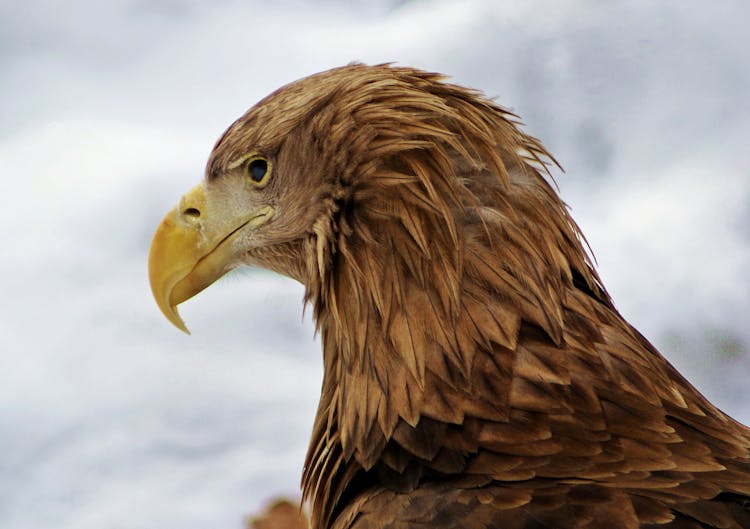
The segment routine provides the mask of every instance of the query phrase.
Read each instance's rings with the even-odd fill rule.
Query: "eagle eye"
[[[266,184],[271,171],[270,170],[270,162],[264,158],[255,156],[249,159],[246,163],[246,173],[255,187],[262,187]]]

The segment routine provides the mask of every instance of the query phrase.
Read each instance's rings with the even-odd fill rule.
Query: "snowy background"
[[[302,319],[302,288],[290,280],[252,269],[225,279],[180,309],[194,335],[183,336],[162,317],[150,296],[145,257],[153,231],[164,213],[200,178],[212,144],[229,123],[271,90],[294,79],[354,60],[372,63],[391,61],[451,74],[456,82],[481,89],[517,112],[567,169],[555,177],[597,256],[601,273],[620,310],[716,403],[742,421],[750,422],[750,139],[750,3],[743,1],[428,1],[240,1],[119,0],[107,1],[0,0],[0,278],[0,527],[10,529],[241,528],[243,517],[275,494],[295,494],[320,384],[321,358],[310,319]]]

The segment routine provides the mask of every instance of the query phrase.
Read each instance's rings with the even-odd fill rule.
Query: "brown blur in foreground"
[[[249,529],[309,529],[309,523],[306,515],[303,509],[301,509],[298,502],[285,499],[276,499],[269,502],[266,506],[264,511],[259,515],[249,516],[246,527]]]

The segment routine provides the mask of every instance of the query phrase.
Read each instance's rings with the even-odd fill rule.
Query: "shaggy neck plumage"
[[[431,476],[461,473],[472,451],[471,444],[460,449],[451,447],[450,436],[461,430],[470,418],[508,419],[514,349],[523,326],[536,328],[552,346],[562,344],[564,331],[563,304],[565,293],[576,281],[606,301],[580,242],[579,233],[563,205],[538,169],[547,154],[537,140],[521,133],[504,110],[470,92],[441,83],[424,83],[426,91],[396,82],[381,85],[342,115],[316,114],[304,135],[321,148],[321,164],[337,180],[321,191],[321,213],[304,245],[307,295],[323,338],[324,382],[303,476],[304,496],[311,500],[313,527],[326,527],[341,500],[372,481],[395,489],[412,488]],[[348,131],[333,147],[317,139],[333,129]],[[348,148],[358,156],[352,159],[325,157],[328,148],[332,152]]]
[[[391,186],[383,200],[336,212],[324,239],[311,237],[308,254],[316,256],[308,293],[323,340],[325,370],[322,393],[303,479],[305,493],[313,502],[313,518],[323,525],[354,478],[368,470],[371,479],[388,478],[394,487],[413,487],[428,474],[461,472],[465,454],[443,449],[442,437],[448,429],[464,423],[466,416],[507,418],[513,355],[522,324],[542,330],[552,346],[563,343],[563,297],[576,279],[606,300],[587,262],[576,231],[565,210],[542,176],[533,168],[508,160],[509,185],[505,185],[479,164],[453,158],[451,175],[461,186],[439,200],[441,210],[428,205],[418,194],[429,192],[422,187]],[[420,152],[400,159],[398,172],[431,158]],[[475,352],[492,349],[495,366],[476,365]],[[435,444],[424,443],[425,436],[433,438]],[[479,369],[483,374],[480,381],[473,373]],[[393,173],[397,170],[391,166],[381,170]],[[541,218],[539,212],[557,212]],[[544,234],[554,234],[554,240],[545,239]],[[436,181],[435,189],[446,183]]]

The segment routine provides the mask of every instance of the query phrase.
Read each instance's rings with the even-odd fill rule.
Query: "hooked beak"
[[[245,227],[256,228],[274,217],[274,207],[264,206],[249,214],[238,217],[223,214],[219,211],[210,211],[207,204],[204,184],[199,184],[182,197],[178,206],[170,211],[159,224],[151,244],[149,255],[149,275],[152,292],[157,304],[167,319],[182,331],[189,333],[177,310],[177,305],[191,298],[237,266],[235,258],[240,250],[237,246],[237,236]]]

